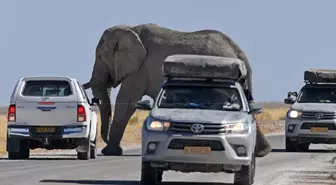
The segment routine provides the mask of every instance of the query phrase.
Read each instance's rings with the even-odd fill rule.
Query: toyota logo
[[[323,117],[323,113],[316,113],[315,116],[316,119],[322,119]]]
[[[191,131],[195,133],[200,133],[204,130],[204,126],[202,124],[196,123],[197,124],[193,124],[191,127]]]

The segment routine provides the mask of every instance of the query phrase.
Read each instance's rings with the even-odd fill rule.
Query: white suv
[[[77,149],[77,159],[86,160],[97,157],[96,141],[97,133],[97,115],[92,108],[93,105],[99,104],[99,100],[92,98],[92,104],[82,86],[76,79],[68,77],[45,77],[29,77],[21,78],[17,83],[12,93],[8,110],[7,148],[8,156],[9,159],[24,159],[29,158],[30,149],[42,148],[50,150],[55,149]]]

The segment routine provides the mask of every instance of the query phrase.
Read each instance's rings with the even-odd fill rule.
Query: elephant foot
[[[123,150],[122,149],[120,146],[111,146],[107,145],[106,147],[102,149],[101,153],[106,156],[121,156],[123,154]]]

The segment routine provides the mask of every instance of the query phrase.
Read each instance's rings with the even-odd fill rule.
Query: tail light
[[[80,122],[85,122],[86,120],[86,114],[85,107],[82,105],[78,105],[77,110],[77,121]]]
[[[15,104],[11,104],[8,109],[8,120],[7,118],[8,122],[15,122],[16,120],[16,108]]]

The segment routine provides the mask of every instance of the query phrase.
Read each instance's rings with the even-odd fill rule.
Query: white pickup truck
[[[96,141],[97,135],[97,115],[91,107],[99,104],[99,100],[93,98],[90,102],[87,95],[82,86],[75,78],[66,77],[39,76],[41,77],[26,77],[22,78],[17,82],[10,99],[10,104],[8,110],[7,149],[9,159],[28,159],[30,154],[30,149],[42,148],[50,150],[57,149],[76,149],[77,153],[77,158],[84,160],[93,159],[97,157]]]

